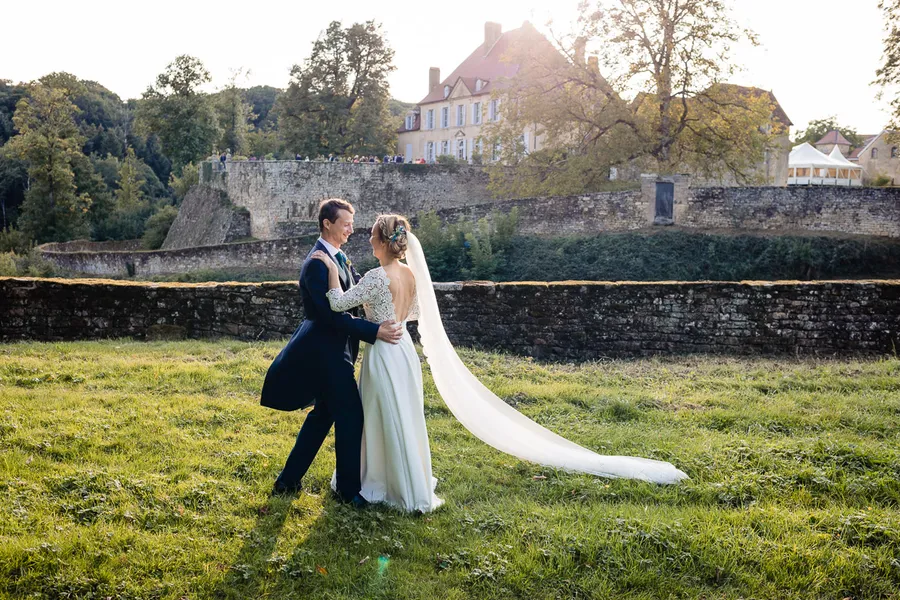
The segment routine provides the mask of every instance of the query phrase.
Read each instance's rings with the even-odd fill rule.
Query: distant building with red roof
[[[473,156],[484,156],[484,142],[480,139],[483,124],[500,119],[500,105],[502,98],[491,98],[492,92],[503,88],[504,80],[514,77],[522,66],[510,61],[508,50],[522,44],[534,51],[550,53],[560,60],[565,60],[548,40],[527,21],[521,27],[504,33],[499,23],[485,22],[483,42],[442,81],[439,68],[429,68],[429,83],[427,93],[405,117],[403,125],[398,131],[398,153],[404,155],[407,162],[423,158],[428,162],[433,162],[441,155],[450,155],[460,160],[472,162]],[[534,126],[523,131],[523,140],[526,150],[531,151],[540,148],[540,139],[535,135]]]
[[[837,147],[845,157],[849,156],[852,145],[838,130],[832,130],[826,134],[819,140],[813,144],[816,149],[825,154],[830,154],[833,149]]]

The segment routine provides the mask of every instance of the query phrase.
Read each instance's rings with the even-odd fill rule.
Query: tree
[[[219,118],[219,123],[222,130],[222,135],[218,144],[219,149],[230,148],[234,155],[246,155],[249,150],[249,144],[248,135],[251,129],[250,122],[256,117],[252,112],[252,107],[244,100],[244,91],[236,85],[239,77],[246,77],[250,73],[243,70],[236,70],[232,75],[227,86],[215,96],[215,103]]]
[[[507,168],[492,168],[492,187],[501,193],[526,194],[574,193],[603,187],[611,167],[634,167],[661,172],[688,170],[707,178],[730,176],[740,181],[752,181],[756,166],[787,124],[773,119],[774,97],[767,92],[722,83],[737,70],[731,59],[731,45],[741,39],[756,44],[755,34],[740,28],[730,17],[725,0],[598,0],[595,5],[583,4],[577,32],[557,41],[558,51],[532,27],[510,51],[510,60],[521,65],[518,74],[493,94],[501,103],[502,119],[485,127],[485,141],[497,148]],[[522,140],[525,129],[543,137],[543,150],[526,153]],[[600,54],[584,60],[588,48]],[[632,101],[625,101],[624,95],[637,93]]]
[[[145,202],[143,193],[141,189],[145,182],[140,173],[139,161],[136,157],[133,149],[128,148],[126,158],[119,170],[119,188],[115,191],[116,201],[116,209],[121,212],[132,212],[140,209]]]
[[[12,137],[15,133],[13,122],[13,117],[17,103],[20,99],[26,95],[26,88],[22,85],[14,85],[8,80],[0,79],[0,146],[4,145],[8,139]]]
[[[394,54],[382,35],[381,26],[372,21],[356,23],[346,29],[335,20],[316,41],[311,54],[302,65],[293,65],[289,87],[276,101],[276,111],[282,138],[289,152],[309,155],[344,154],[381,154],[390,150],[394,135],[387,106],[389,96],[387,75],[395,69],[392,63]]]
[[[147,135],[154,134],[159,138],[164,153],[171,160],[175,172],[179,173],[184,165],[203,159],[209,156],[220,136],[217,115],[209,97],[198,90],[201,85],[211,80],[208,72],[199,59],[183,54],[169,64],[164,72],[157,76],[156,85],[148,88],[137,107],[136,124],[139,133]]]
[[[830,131],[836,130],[844,136],[854,148],[862,145],[862,138],[858,135],[854,129],[839,125],[835,116],[831,116],[824,119],[810,121],[806,129],[797,131],[793,144],[796,145],[806,142],[813,145]]]
[[[278,97],[282,92],[280,89],[269,86],[255,86],[243,91],[244,100],[251,105],[251,110],[252,114],[251,123],[256,131],[271,131],[277,128],[277,123],[273,109]]]
[[[81,135],[85,140],[83,150],[86,155],[96,154],[100,156],[111,155],[122,159],[125,154],[127,129],[131,119],[128,108],[117,95],[96,82],[80,80],[73,75],[65,72],[54,72],[43,77],[38,81],[47,86],[65,89],[73,103],[79,109],[75,116],[75,121]]]
[[[4,147],[4,151],[27,162],[29,182],[19,219],[19,227],[37,242],[64,241],[88,235],[86,214],[92,201],[87,194],[77,194],[72,164],[84,156],[81,150],[83,140],[74,121],[74,116],[78,109],[71,101],[67,89],[35,83],[29,86],[29,95],[18,102],[13,121],[18,133]]]
[[[893,110],[893,129],[900,129],[900,95],[897,91],[900,86],[900,0],[880,0],[879,6],[884,12],[887,29],[884,45],[883,57],[884,63],[876,72],[876,78],[875,83],[882,87],[882,94],[893,88],[895,95],[891,102],[891,106]]]
[[[27,163],[23,160],[7,154],[0,152],[0,230],[8,229],[15,222],[19,206],[23,203],[28,180],[27,173]]]

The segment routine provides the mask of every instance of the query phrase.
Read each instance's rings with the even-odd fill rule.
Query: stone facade
[[[318,205],[321,200],[339,196],[354,205],[356,226],[371,226],[378,214],[389,212],[412,215],[419,212],[484,203],[492,200],[487,188],[488,176],[481,167],[401,164],[277,161],[233,161],[227,163],[224,172],[203,165],[200,182],[225,193],[230,202],[249,211],[251,237],[263,240],[275,239],[283,235],[317,230]],[[202,226],[202,210],[196,210],[197,216],[185,221]]]
[[[823,355],[894,353],[900,337],[900,281],[844,282],[626,283],[595,283],[435,284],[438,301],[448,336],[455,345],[505,351],[552,360],[584,360],[604,357],[682,353]],[[101,339],[127,336],[139,339],[170,337],[202,338],[231,337],[247,340],[283,338],[290,335],[302,319],[296,283],[261,283],[155,284],[93,280],[0,278],[0,341]]]
[[[900,186],[900,133],[892,133],[888,131],[884,131],[869,140],[867,144],[859,151],[856,161],[864,170],[864,182],[869,183],[882,176],[889,178],[891,186]]]

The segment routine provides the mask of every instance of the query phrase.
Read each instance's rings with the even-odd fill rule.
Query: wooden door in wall
[[[413,158],[412,154],[413,152],[412,148],[413,148],[412,144],[406,144],[406,150],[404,158],[405,163],[406,162],[412,162]]]
[[[674,201],[674,182],[656,182],[655,209],[655,213],[654,224],[661,225],[670,225],[674,223],[674,213],[673,209]]]

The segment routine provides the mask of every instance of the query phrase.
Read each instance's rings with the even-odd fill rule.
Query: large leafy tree
[[[227,86],[215,95],[215,104],[222,133],[218,146],[221,149],[230,149],[234,155],[246,155],[249,149],[249,141],[248,137],[251,130],[251,122],[255,116],[252,112],[252,107],[245,99],[244,90],[237,86],[237,80],[247,74],[242,70],[238,70],[232,74]]]
[[[13,121],[13,117],[18,101],[26,95],[26,89],[24,85],[14,85],[11,81],[0,79],[0,146],[4,145],[8,139],[12,137],[15,133]]]
[[[805,142],[813,144],[819,140],[831,131],[836,130],[842,134],[854,147],[861,145],[862,139],[855,129],[840,125],[834,115],[823,119],[814,120],[809,122],[806,128],[797,132],[793,141],[794,144],[801,144]]]
[[[742,182],[754,179],[756,167],[786,124],[772,119],[775,101],[770,94],[723,83],[737,70],[731,59],[731,46],[740,40],[756,43],[754,34],[736,25],[724,0],[601,0],[583,4],[577,31],[558,40],[558,52],[546,48],[551,45],[534,31],[512,50],[510,59],[523,66],[506,87],[494,93],[502,96],[502,119],[486,127],[488,141],[498,144],[505,164],[516,168],[494,168],[491,181],[498,192],[515,194],[570,193],[600,188],[607,180],[610,167],[626,167],[669,172],[687,169],[705,178],[732,177]],[[528,127],[544,137],[543,150],[525,155],[521,143],[522,131]],[[598,56],[584,60],[588,51]]]
[[[881,0],[878,5],[884,12],[887,30],[887,34],[884,40],[883,65],[877,70],[875,83],[881,86],[883,91],[894,96],[891,99],[891,106],[893,110],[893,128],[900,131],[900,0]]]
[[[273,109],[278,97],[282,92],[280,89],[269,86],[255,86],[244,90],[244,100],[251,105],[251,123],[256,130],[263,131],[269,131],[273,130],[277,127],[277,123]]]
[[[141,134],[155,134],[160,141],[164,153],[171,161],[175,172],[179,174],[184,165],[206,158],[212,151],[221,134],[217,116],[210,97],[199,89],[201,85],[210,81],[210,75],[199,59],[183,54],[169,64],[164,72],[157,76],[155,86],[148,87],[137,107],[136,126]]]
[[[87,212],[92,201],[86,193],[77,193],[73,163],[85,158],[81,150],[83,142],[74,119],[78,109],[72,102],[70,90],[64,87],[55,87],[37,83],[30,86],[28,96],[18,102],[14,118],[14,125],[18,132],[4,147],[4,152],[25,161],[28,166],[29,186],[22,205],[18,225],[25,233],[38,242],[63,241],[86,236],[88,232]]]
[[[325,33],[316,40],[311,54],[304,63],[293,67],[289,87],[276,101],[280,133],[288,152],[313,155],[324,154],[381,153],[390,150],[394,136],[388,106],[388,74],[394,70],[393,62],[394,52],[388,45],[378,24],[372,21],[354,24],[346,28],[336,21],[331,23]]]

